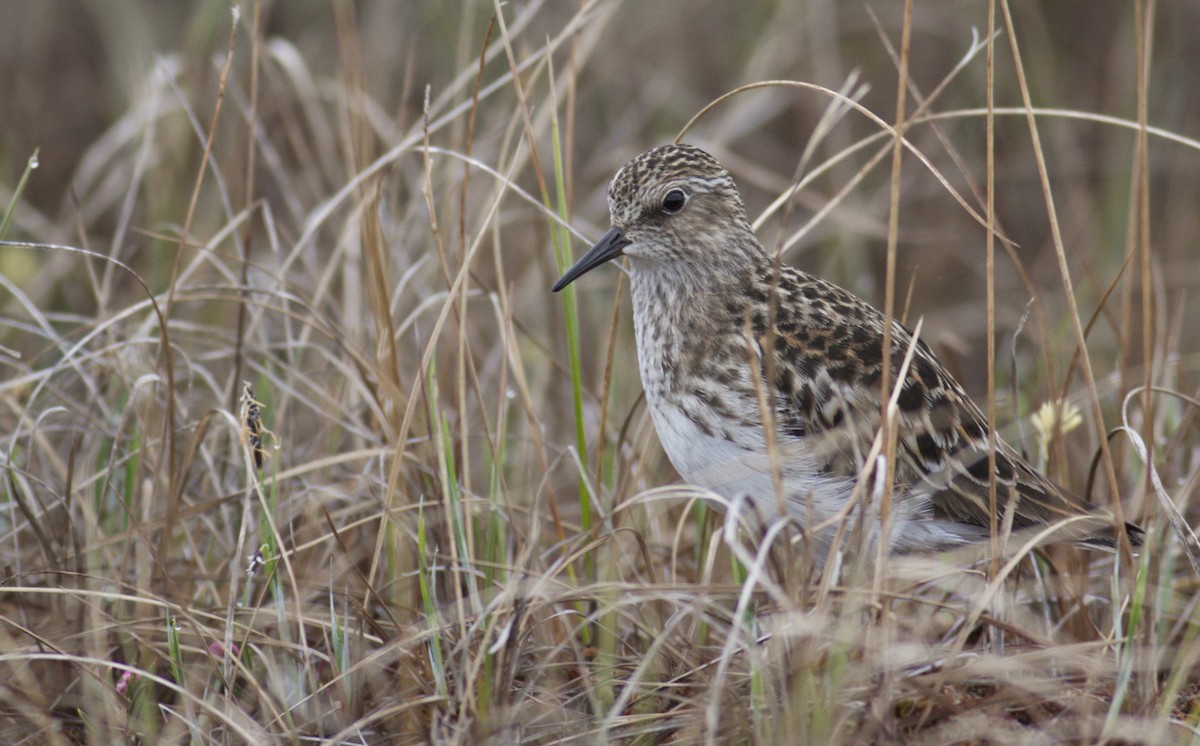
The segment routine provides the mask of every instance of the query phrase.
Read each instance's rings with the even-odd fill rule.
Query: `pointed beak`
[[[558,292],[575,280],[589,271],[605,263],[622,255],[624,248],[632,242],[625,238],[621,228],[614,226],[578,260],[574,263],[552,287],[553,292]]]

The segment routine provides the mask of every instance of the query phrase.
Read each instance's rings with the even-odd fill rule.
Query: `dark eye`
[[[674,214],[680,212],[686,204],[687,198],[685,193],[682,189],[676,188],[667,192],[663,198],[662,205],[663,211],[669,214]]]

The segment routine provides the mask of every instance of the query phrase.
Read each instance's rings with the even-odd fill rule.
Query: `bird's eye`
[[[662,202],[662,208],[665,213],[672,214],[680,212],[686,204],[687,196],[682,189],[676,188],[668,191],[664,196]]]

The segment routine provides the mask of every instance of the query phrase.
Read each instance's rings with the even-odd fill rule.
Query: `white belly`
[[[737,443],[720,436],[705,433],[678,407],[657,405],[651,401],[650,412],[664,449],[673,466],[687,482],[706,488],[728,499],[750,498],[766,516],[776,513],[776,487],[761,431],[741,434],[743,443]],[[843,508],[853,488],[853,480],[820,474],[811,458],[806,456],[800,443],[779,443],[779,462],[782,492],[791,515],[807,526],[831,518]]]
[[[747,499],[759,517],[769,520],[778,515],[777,489],[765,447],[750,447],[761,443],[761,431],[741,444],[704,432],[676,406],[662,406],[660,402],[650,402],[651,416],[668,458],[685,481],[712,491],[727,501],[717,506],[723,510],[731,500]],[[815,540],[816,556],[823,560],[839,524],[838,516],[844,510],[854,491],[856,480],[850,477],[836,477],[821,473],[801,441],[778,443],[782,494],[788,512]],[[892,550],[901,551],[941,547],[978,539],[978,528],[950,521],[934,520],[927,514],[929,507],[927,496],[898,487],[893,494],[887,542]],[[878,516],[867,521],[872,546],[878,534]],[[859,494],[859,505],[878,499],[878,495]],[[860,510],[856,507],[844,517],[853,523]]]

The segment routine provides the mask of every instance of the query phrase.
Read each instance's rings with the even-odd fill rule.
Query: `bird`
[[[833,545],[838,523],[858,515],[878,477],[861,486],[880,425],[885,323],[891,325],[889,376],[896,406],[892,497],[886,533],[869,534],[870,546],[882,541],[888,554],[947,550],[987,539],[992,525],[1002,525],[1007,505],[1013,530],[1044,528],[1066,520],[1053,539],[1113,551],[1120,542],[1113,517],[1048,479],[997,434],[995,440],[996,516],[989,498],[990,423],[985,415],[920,337],[847,290],[784,263],[762,245],[749,222],[742,197],[730,173],[709,152],[690,144],[668,144],[643,152],[619,169],[607,189],[612,227],[551,287],[556,293],[595,268],[622,256],[627,259],[639,369],[648,410],[667,457],[685,482],[704,488],[727,506],[740,500],[767,516],[782,509],[813,541],[820,562]],[[1142,543],[1143,531],[1127,522],[1123,530],[1134,548]]]

